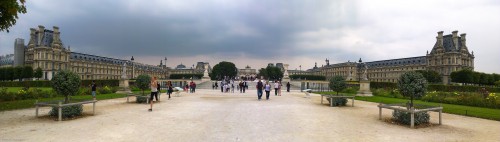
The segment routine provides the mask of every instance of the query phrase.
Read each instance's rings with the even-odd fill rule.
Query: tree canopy
[[[266,68],[262,68],[260,69],[258,75],[256,76],[262,76],[267,79],[270,80],[281,80],[283,77],[283,73],[280,68],[271,66],[267,66]]]
[[[59,71],[56,75],[55,74],[51,81],[53,90],[57,92],[58,94],[66,96],[65,97],[65,103],[69,103],[69,96],[76,95],[79,90],[80,84],[81,84],[81,80],[77,74],[71,71],[67,70],[61,70],[63,71]]]
[[[331,89],[337,93],[337,96],[339,92],[346,88],[347,88],[347,83],[346,83],[344,78],[341,76],[337,75],[331,78],[330,77],[329,84],[330,89]]]
[[[236,77],[237,73],[237,69],[234,63],[230,62],[222,61],[217,64],[212,68],[212,72],[208,75],[210,76],[212,80],[220,80],[227,76],[227,77],[232,78]]]
[[[0,3],[0,31],[5,31],[9,32],[9,28],[16,24],[17,19],[19,18],[18,13],[26,13],[27,11],[25,5],[24,6],[25,0],[1,0]]]
[[[151,77],[149,75],[145,74],[142,74],[138,76],[135,82],[136,87],[137,87],[142,90],[142,95],[144,95],[144,90],[148,89],[150,87]]]
[[[399,79],[397,84],[401,94],[406,97],[410,97],[410,107],[413,107],[413,99],[422,97],[425,93],[427,88],[427,82],[426,80],[421,73],[416,73],[418,72],[410,71],[412,72],[407,72],[401,75]]]
[[[423,76],[427,81],[427,82],[432,83],[440,83],[442,82],[442,78],[440,74],[438,72],[431,70],[418,70],[415,72],[421,73]]]

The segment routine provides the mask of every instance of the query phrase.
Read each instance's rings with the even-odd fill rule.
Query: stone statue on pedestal
[[[127,79],[126,70],[126,63],[124,63],[122,67],[122,72],[121,79]]]

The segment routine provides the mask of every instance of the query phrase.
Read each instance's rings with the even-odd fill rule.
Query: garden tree
[[[224,61],[220,62],[213,67],[211,73],[208,75],[210,76],[212,80],[220,80],[224,78],[226,76],[230,78],[234,78],[237,74],[237,69],[234,63],[230,62],[229,62]]]
[[[142,95],[144,95],[144,90],[148,89],[150,87],[151,77],[149,75],[145,74],[142,74],[138,76],[135,82],[136,86],[137,87],[142,90]]]
[[[462,69],[464,70],[456,71],[452,72],[450,75],[452,82],[463,83],[474,83],[474,80],[473,71],[469,69]]]
[[[480,81],[481,77],[480,79],[481,75],[482,74],[478,72],[474,72],[472,73],[473,79],[474,80],[470,83],[477,84],[481,84],[481,79]]]
[[[283,78],[283,73],[280,68],[271,66],[267,66],[266,68],[262,68],[259,70],[259,74],[256,76],[262,76],[267,79],[270,80],[279,80]]]
[[[4,71],[5,73],[5,68],[0,68],[0,81],[6,80],[5,78]]]
[[[492,74],[494,79],[492,80],[499,81],[500,79],[500,75],[495,73]]]
[[[38,66],[34,73],[34,77],[39,79],[43,77],[43,73],[41,68],[39,67]]]
[[[329,85],[330,89],[331,89],[336,92],[337,97],[338,95],[338,93],[348,87],[347,86],[347,85],[343,77],[338,75],[334,76],[329,80]]]
[[[413,99],[422,97],[425,93],[427,88],[427,82],[425,78],[419,73],[411,71],[412,72],[407,72],[401,75],[398,81],[398,88],[400,91],[401,95],[405,96],[406,97],[410,97],[410,108],[414,107],[413,103]]]
[[[415,72],[421,73],[427,81],[427,82],[432,83],[438,83],[442,82],[442,80],[441,76],[438,72],[431,70],[418,70]]]
[[[24,77],[22,75],[23,71],[23,67],[21,66],[18,66],[14,67],[14,75],[13,73],[14,79],[19,79],[20,80]]]
[[[26,8],[24,4],[25,2],[25,0],[3,0],[1,1],[0,2],[0,31],[5,31],[9,32],[9,28],[16,24],[16,19],[18,19],[18,13],[26,13]]]
[[[22,78],[33,78],[33,68],[30,66],[24,66],[22,73]]]
[[[499,80],[495,82],[495,85],[498,87],[500,87],[500,80]]]
[[[4,76],[5,80],[8,80],[13,81],[14,79],[14,74],[13,76],[14,72],[14,68],[12,67],[6,67],[8,68],[3,68],[5,69],[4,72]]]
[[[73,95],[76,95],[79,90],[80,84],[81,84],[81,80],[79,76],[75,73],[71,71],[67,70],[62,70],[55,74],[51,81],[52,87],[54,91],[61,95],[65,95],[65,103],[69,103],[69,97]]]

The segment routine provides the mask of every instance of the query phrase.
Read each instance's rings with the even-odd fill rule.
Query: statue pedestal
[[[285,78],[284,79],[283,77],[282,82],[290,82],[291,81],[289,77]]]
[[[360,86],[360,90],[357,92],[356,96],[373,96],[371,91],[370,90],[370,81],[366,80],[366,81],[364,80],[359,82]]]
[[[120,79],[119,84],[119,88],[117,92],[115,93],[124,93],[122,94],[132,93],[130,89],[129,88],[129,80],[125,79]]]

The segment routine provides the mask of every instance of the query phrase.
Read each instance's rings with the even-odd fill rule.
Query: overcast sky
[[[448,34],[455,30],[467,34],[468,49],[475,52],[475,71],[500,73],[500,1],[496,0],[391,0],[347,0],[343,1],[323,0],[280,0],[260,1],[238,0],[119,0],[28,0],[26,4],[28,12],[20,17],[15,26],[10,29],[10,33],[0,32],[0,54],[13,53],[14,38],[24,38],[27,43],[29,39],[29,29],[42,25],[49,29],[53,26],[59,26],[63,43],[70,46],[72,51],[124,59],[134,56],[138,62],[157,65],[164,57],[168,57],[167,66],[174,67],[181,63],[189,67],[199,61],[209,62],[212,66],[221,61],[232,61],[240,68],[250,65],[253,69],[263,67],[270,63],[282,62],[290,65],[290,69],[298,69],[301,64],[303,70],[313,67],[316,61],[319,67],[324,64],[327,57],[332,63],[356,61],[361,58],[365,61],[371,61],[420,56],[424,56],[434,45],[438,30]]]

